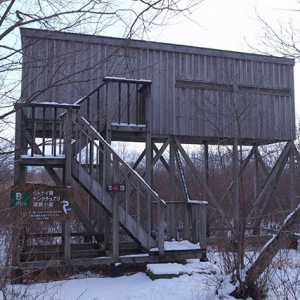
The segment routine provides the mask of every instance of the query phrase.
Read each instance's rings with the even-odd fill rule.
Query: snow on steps
[[[174,263],[168,263],[148,264],[146,270],[147,275],[153,280],[158,279],[163,279],[161,278],[168,279],[178,277],[185,274],[191,275],[196,273],[201,274],[216,274],[215,266],[209,262],[201,262],[196,259],[186,260],[186,264]]]

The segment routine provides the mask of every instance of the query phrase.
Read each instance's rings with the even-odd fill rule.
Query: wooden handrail
[[[84,118],[74,111],[73,112],[76,116],[78,120],[81,120],[84,124],[86,129],[87,128],[91,129],[94,134],[97,138],[103,145],[103,146],[107,148],[112,155],[116,157],[121,164],[126,168],[129,173],[139,181],[142,185],[151,195],[154,198],[159,202],[160,202],[165,206],[166,206],[166,202],[158,196],[158,194],[153,191],[153,190],[140,175],[127,164],[105,140],[89,122]]]

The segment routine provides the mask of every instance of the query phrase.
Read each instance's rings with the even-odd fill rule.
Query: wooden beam
[[[240,177],[242,172],[244,171],[251,159],[254,153],[256,145],[255,147],[254,145],[244,161],[243,160],[242,165],[239,171],[239,177]],[[231,182],[227,189],[225,193],[219,202],[220,206],[221,205],[228,195],[231,190],[232,190],[233,186],[233,181],[231,181]],[[210,215],[209,219],[209,223],[214,217],[216,212],[214,212]]]
[[[76,214],[80,220],[83,224],[86,229],[88,230],[91,235],[93,235],[98,242],[98,243],[102,243],[103,241],[103,240],[99,234],[100,233],[97,233],[94,227],[90,221],[88,220],[86,216],[83,212],[80,207],[74,199],[73,204],[74,210]]]
[[[300,156],[299,152],[295,146],[295,145],[293,142],[292,149],[293,153],[298,163],[299,166],[300,164]]]
[[[277,161],[271,171],[259,193],[256,197],[252,206],[247,213],[246,218],[246,223],[248,222],[252,215],[254,211],[254,210],[266,194],[267,190],[280,174],[285,165],[289,155],[293,142],[289,141],[286,145],[284,149],[281,153]]]
[[[132,167],[133,171],[134,170],[138,167],[139,164],[142,160],[146,154],[146,149],[144,149],[140,156],[139,156],[137,160]]]
[[[160,160],[161,162],[167,171],[168,173],[169,171],[170,177],[172,173],[169,165],[166,161],[164,157],[162,156],[161,155]],[[181,188],[181,184],[179,180],[175,175],[175,172],[174,174],[174,178],[176,185],[179,189]],[[154,150],[157,154],[158,151],[158,148],[157,148],[154,143]],[[173,200],[172,198],[171,200]]]
[[[203,187],[207,195],[209,200],[213,203],[223,219],[228,223],[228,220],[226,221],[225,214],[220,205],[214,196],[212,192],[208,186],[207,185],[204,179],[201,175],[199,171],[198,171],[193,163],[181,145],[176,137],[175,136],[175,141],[178,148],[190,168]],[[231,227],[233,226],[231,224],[227,224]]]
[[[153,169],[155,165],[158,161],[159,160],[160,160],[167,147],[169,146],[170,142],[170,138],[168,138],[164,143],[161,148],[160,148],[158,152],[156,151],[155,150],[156,154],[155,156],[152,160],[151,165],[151,169]],[[156,145],[155,148],[156,149],[157,149]]]
[[[154,143],[151,144],[151,146],[147,146],[146,144],[145,154],[147,148],[149,151],[149,147],[153,149],[156,153],[155,157],[153,159],[153,156],[150,165],[150,167],[146,167],[146,171],[143,173],[142,177],[145,178],[147,170],[152,171],[155,165],[161,158],[165,150],[166,149],[170,142],[170,138],[168,138],[164,143],[160,149],[159,151],[158,149]]]
[[[260,224],[263,215],[266,209],[268,203],[272,196],[274,195],[275,198],[279,208],[281,215],[282,215],[284,219],[287,215],[282,202],[276,191],[276,186],[279,179],[279,176],[284,168],[288,158],[287,156],[284,163],[284,160],[281,162],[277,172],[279,173],[275,176],[274,174],[274,179],[270,181],[269,186],[269,191],[265,197],[265,201],[264,202],[263,207],[260,212],[260,216],[256,215],[259,217],[256,222],[255,227],[258,228]],[[258,162],[266,178],[271,175],[272,169],[270,173],[264,162],[258,150],[257,154]],[[275,165],[273,168],[274,169]]]

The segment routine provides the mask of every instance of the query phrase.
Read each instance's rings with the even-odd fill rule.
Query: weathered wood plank
[[[237,116],[232,113],[236,104],[230,98],[236,98],[240,113],[243,111],[241,124],[241,142],[249,144],[291,140],[295,138],[295,116],[293,70],[294,60],[285,58],[267,56],[178,45],[103,37],[53,32],[30,29],[21,29],[23,42],[30,47],[24,47],[24,68],[27,76],[23,78],[22,98],[25,102],[36,94],[36,101],[44,101],[49,94],[53,97],[65,96],[55,101],[74,103],[77,99],[82,105],[80,110],[86,110],[85,102],[88,98],[95,104],[100,101],[103,123],[111,121],[118,102],[113,89],[109,93],[109,101],[105,102],[105,88],[98,93],[103,97],[91,99],[91,92],[95,86],[114,85],[119,83],[152,85],[152,99],[148,99],[151,103],[151,111],[146,111],[152,123],[148,128],[155,135],[175,135],[183,137],[191,143],[198,137],[203,137],[216,143],[221,140],[231,142],[233,118],[237,121]],[[47,65],[47,61],[55,61],[52,56],[59,54],[62,60],[73,61],[72,74],[68,74],[68,81],[62,78],[64,65],[58,64]],[[48,55],[41,70],[34,59],[42,53]],[[47,84],[48,74],[53,74],[53,82],[61,82],[61,85],[49,88]],[[97,117],[96,110],[90,113],[91,118]],[[134,133],[134,127],[125,129]],[[53,51],[53,37],[55,41],[55,51]],[[121,74],[119,78],[110,75]],[[112,138],[120,139],[119,134]],[[252,121],[256,118],[257,122]]]

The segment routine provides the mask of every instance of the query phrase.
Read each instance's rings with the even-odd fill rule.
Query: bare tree
[[[296,1],[293,8],[288,11],[290,13],[289,18],[284,20],[284,18],[275,22],[268,21],[257,12],[256,14],[258,22],[260,23],[260,33],[256,43],[255,44],[248,42],[248,46],[256,52],[266,55],[274,55],[292,58],[299,62],[300,56],[300,47],[299,40],[300,34],[299,25],[297,22],[297,16],[300,10],[299,7],[300,2]],[[282,10],[282,13],[286,13],[286,10]]]
[[[122,0],[53,0],[49,1],[37,0],[20,1],[16,0],[0,0],[0,165],[1,205],[0,212],[4,213],[9,205],[9,188],[12,183],[12,176],[8,176],[12,170],[12,155],[14,151],[14,108],[13,104],[21,100],[21,90],[22,70],[22,64],[26,58],[22,55],[25,51],[26,45],[22,44],[20,33],[20,28],[30,28],[77,33],[95,35],[111,35],[126,38],[145,38],[152,27],[166,25],[169,19],[178,14],[189,14],[202,0],[190,0],[186,1],[176,0],[140,0],[136,1]],[[1,267],[6,267],[10,265],[9,256],[7,256],[7,261],[1,261]],[[50,85],[46,87],[50,89],[51,85],[64,84],[50,81]],[[7,276],[4,281],[0,283],[1,289],[8,278]],[[1,231],[0,235],[6,237],[6,232]],[[9,232],[10,228],[4,228]]]
[[[177,14],[182,14],[191,13],[192,9],[204,0],[190,1],[171,0],[173,1],[157,0],[121,1],[99,0],[72,0],[63,1],[59,0],[49,1],[35,1],[31,0],[24,2],[15,0],[7,1],[0,1],[0,46],[1,50],[0,57],[0,106],[1,110],[0,119],[3,122],[0,127],[3,128],[5,122],[11,121],[10,117],[13,111],[12,107],[12,103],[19,100],[20,96],[21,66],[22,59],[21,54],[23,50],[20,39],[19,30],[22,27],[44,29],[54,31],[63,31],[81,33],[87,33],[96,35],[105,34],[130,38],[135,37],[142,38],[146,36],[153,26],[160,26],[167,23],[170,18]]]
[[[34,0],[25,1],[9,0],[1,0],[0,5],[0,145],[0,154],[4,155],[12,154],[14,145],[14,109],[13,104],[21,100],[21,90],[22,72],[23,54],[26,46],[21,42],[20,28],[37,28],[52,31],[59,31],[79,33],[86,33],[94,35],[111,35],[126,38],[144,38],[153,27],[165,25],[171,17],[178,14],[189,14],[203,0],[191,1],[171,0],[173,1],[157,0],[121,1],[103,0],[69,0],[65,1],[57,0],[50,1]],[[50,82],[46,88],[57,85],[64,83]]]

